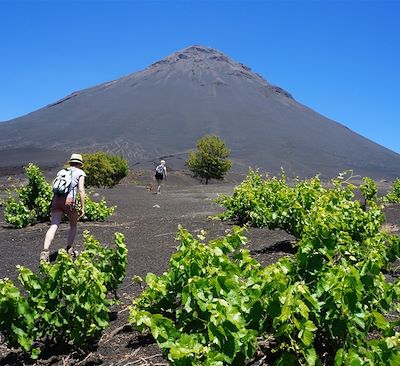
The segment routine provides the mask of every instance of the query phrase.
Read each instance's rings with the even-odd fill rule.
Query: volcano
[[[175,53],[141,71],[99,85],[75,92],[58,101],[26,115],[0,124],[0,164],[9,163],[13,154],[21,159],[29,160],[30,152],[46,148],[46,159],[52,156],[57,161],[64,152],[66,158],[73,152],[90,152],[101,150],[121,154],[129,160],[131,166],[143,166],[164,157],[169,167],[179,169],[183,167],[189,150],[194,148],[198,139],[208,134],[215,134],[222,138],[231,150],[232,168],[238,172],[246,172],[249,166],[273,173],[278,172],[282,166],[288,175],[309,176],[319,173],[329,178],[346,169],[353,169],[355,173],[378,178],[394,178],[400,175],[400,155],[369,140],[297,102],[290,93],[277,86],[272,85],[248,67],[233,60],[217,50],[202,46],[191,46]]]

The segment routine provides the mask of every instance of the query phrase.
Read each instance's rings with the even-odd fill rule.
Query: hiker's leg
[[[61,221],[63,214],[64,213],[60,210],[52,210],[51,215],[51,225],[47,232],[45,237],[43,250],[48,251],[49,248],[54,238],[56,232]]]
[[[158,186],[158,180],[156,179],[155,178],[153,187],[152,191],[157,192]]]
[[[78,213],[76,209],[72,209],[68,214],[70,225],[68,237],[67,246],[67,251],[74,243],[74,242],[77,231]]]
[[[67,249],[69,249],[74,243],[75,238],[77,231],[77,224],[73,225],[71,223],[68,236]]]

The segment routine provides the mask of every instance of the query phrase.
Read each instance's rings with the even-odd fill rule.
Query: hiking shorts
[[[51,208],[51,213],[58,211],[60,211],[66,215],[68,216],[69,221],[71,225],[76,225],[78,221],[78,212],[76,208],[75,200],[68,198],[56,196],[54,196],[52,201]],[[53,223],[53,214],[52,216],[52,225]]]

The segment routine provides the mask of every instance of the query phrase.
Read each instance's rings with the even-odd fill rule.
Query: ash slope
[[[271,85],[244,65],[236,62],[216,50],[201,46],[193,46],[177,52],[139,72],[90,88],[76,92],[56,102],[22,117],[0,124],[0,145],[2,149],[38,147],[62,151],[93,151],[102,149],[121,154],[128,158],[132,165],[145,163],[163,157],[168,157],[169,167],[182,168],[188,151],[194,147],[196,140],[206,134],[218,134],[231,149],[235,171],[245,171],[251,166],[275,173],[282,167],[291,175],[308,176],[318,173],[330,177],[345,169],[353,169],[356,173],[379,178],[393,178],[398,176],[400,171],[400,155],[368,140],[340,124],[326,118],[294,100],[291,95],[282,89]]]

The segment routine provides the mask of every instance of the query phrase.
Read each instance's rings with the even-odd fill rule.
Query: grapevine
[[[66,345],[70,344],[79,349],[86,349],[98,340],[103,330],[108,327],[110,306],[113,301],[107,294],[111,293],[115,298],[118,286],[124,278],[127,261],[127,251],[123,234],[115,233],[115,249],[105,248],[92,236],[86,231],[84,242],[86,249],[74,260],[63,249],[59,252],[55,263],[40,262],[40,273],[36,274],[26,267],[18,266],[19,280],[27,295],[23,295],[17,287],[8,279],[0,280],[0,332],[5,338],[7,344],[12,347],[20,347],[35,359],[40,355],[40,349],[37,345],[39,341],[45,340]]]
[[[394,181],[392,189],[385,197],[385,202],[394,203],[400,203],[400,178],[399,178]]]
[[[297,252],[291,257],[284,257],[274,264],[263,269],[242,246],[246,242],[243,229],[237,228],[225,237],[205,243],[202,237],[196,238],[181,228],[178,237],[181,243],[176,254],[171,257],[168,270],[161,277],[150,274],[146,277],[147,287],[132,305],[130,319],[138,330],[151,332],[172,365],[242,365],[250,360],[263,340],[274,340],[265,352],[270,362],[276,365],[400,365],[400,335],[396,328],[400,320],[389,321],[388,314],[399,314],[400,281],[389,283],[384,275],[389,266],[400,254],[400,239],[381,230],[384,217],[380,207],[374,202],[374,193],[368,196],[368,211],[354,197],[354,186],[342,179],[333,180],[331,188],[324,188],[318,177],[305,181],[297,180],[293,186],[287,185],[285,177],[263,179],[258,172],[250,172],[246,180],[235,189],[231,197],[223,196],[218,200],[227,210],[218,217],[256,226],[283,229],[295,235]],[[368,189],[364,192],[373,192],[373,186],[365,180]]]

